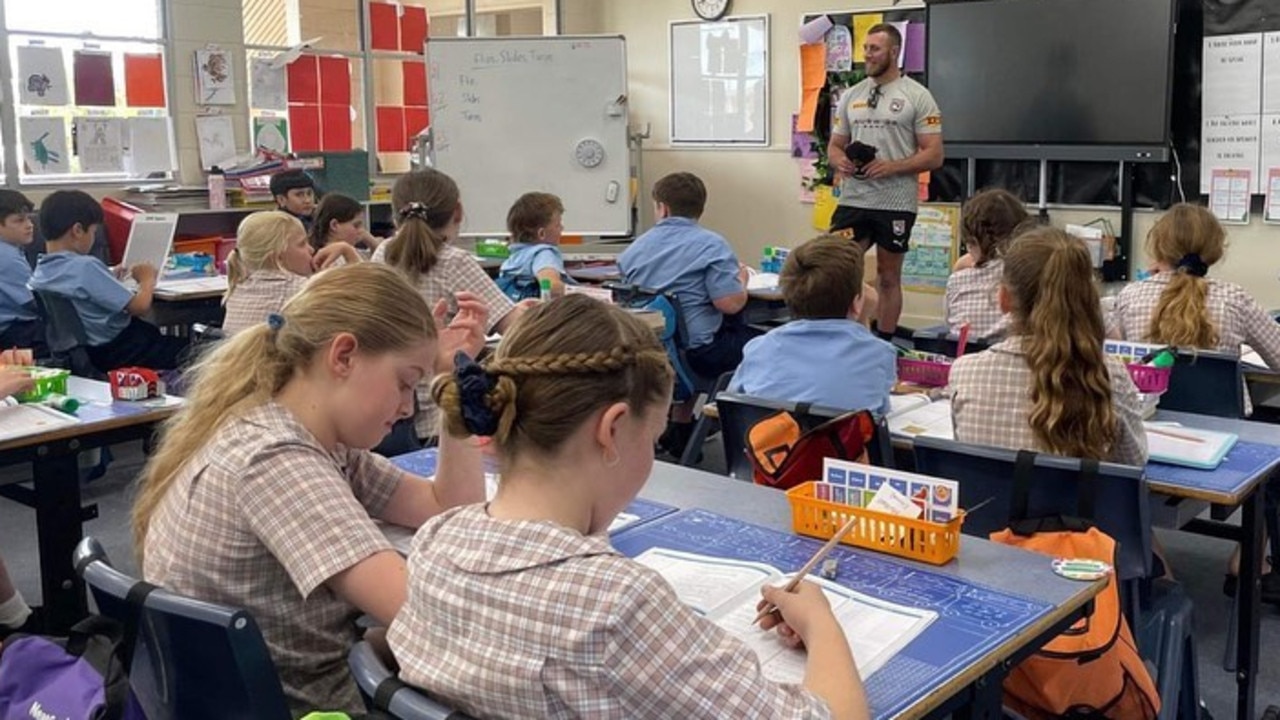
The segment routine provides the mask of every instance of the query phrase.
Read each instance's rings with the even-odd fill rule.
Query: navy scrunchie
[[[458,351],[454,357],[455,369],[454,374],[459,390],[462,417],[466,428],[473,435],[484,437],[492,436],[496,433],[499,425],[499,416],[492,411],[487,402],[488,395],[496,385],[497,379],[489,373],[464,352]]]
[[[1177,264],[1177,267],[1194,276],[1204,278],[1207,274],[1209,267],[1201,258],[1197,253],[1188,253],[1181,258]]]

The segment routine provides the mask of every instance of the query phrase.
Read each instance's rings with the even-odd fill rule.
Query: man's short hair
[[[273,196],[286,196],[291,190],[300,189],[315,188],[314,180],[303,170],[289,170],[272,175],[270,182],[270,191]]]
[[[17,191],[6,189],[0,189],[0,224],[14,215],[27,215],[34,211],[34,205],[26,196]]]
[[[855,299],[863,291],[864,259],[861,249],[851,240],[835,235],[827,234],[815,238],[792,250],[785,261],[779,282],[786,304],[795,317],[806,319],[843,319],[847,317]]]
[[[39,211],[39,224],[41,232],[47,240],[60,240],[77,224],[86,229],[103,222],[104,216],[101,206],[91,195],[79,190],[59,190],[50,194],[42,201]]]
[[[652,196],[655,201],[666,205],[673,216],[697,219],[701,217],[705,208],[707,194],[705,186],[698,176],[688,172],[678,172],[664,176],[653,185]]]
[[[903,41],[901,33],[894,25],[887,23],[880,23],[873,26],[867,31],[867,35],[878,33],[885,33],[890,39],[893,46],[901,48]]]

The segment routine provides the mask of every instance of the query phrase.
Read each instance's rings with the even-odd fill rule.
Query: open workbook
[[[765,631],[753,623],[761,597],[760,588],[766,584],[780,584],[787,579],[779,570],[766,564],[700,555],[661,548],[651,548],[637,557],[637,561],[655,570],[671,584],[682,602],[742,640],[758,655],[764,675],[778,682],[800,683],[804,678],[805,652],[785,646],[773,630]],[[837,620],[844,630],[860,676],[866,679],[915,638],[938,617],[935,612],[882,601],[812,575],[806,579],[819,585],[825,593]]]
[[[954,440],[954,433],[950,401],[946,399],[932,400],[924,394],[891,395],[891,411],[886,420],[892,434],[910,436],[928,436]]]

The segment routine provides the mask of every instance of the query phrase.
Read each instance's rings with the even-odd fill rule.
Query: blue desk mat
[[[1280,446],[1240,440],[1226,455],[1220,465],[1215,470],[1205,470],[1150,461],[1146,467],[1147,480],[1168,484],[1173,484],[1199,490],[1235,494],[1241,493],[1249,481],[1280,460]]]
[[[426,478],[434,475],[437,466],[438,448],[427,448],[391,458],[392,463],[403,470]],[[661,503],[635,498],[623,511],[639,518],[634,522],[617,531],[622,532],[677,511],[675,507]],[[496,472],[496,460],[490,456],[485,456],[486,472]]]
[[[894,559],[840,545],[830,555],[840,560],[836,583],[893,602],[937,611],[939,617],[920,635],[865,682],[873,718],[888,718],[902,712],[1050,611],[1051,604],[981,586],[954,577],[911,566]],[[823,543],[817,540],[764,528],[703,510],[691,509],[621,531],[612,537],[614,547],[631,558],[654,546],[715,556],[765,562],[785,572],[797,571]]]

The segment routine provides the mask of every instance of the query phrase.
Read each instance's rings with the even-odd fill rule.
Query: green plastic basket
[[[39,402],[45,400],[49,395],[56,394],[67,395],[67,383],[70,372],[64,369],[32,367],[24,367],[19,369],[29,371],[36,385],[30,391],[18,393],[14,397],[20,402]]]

